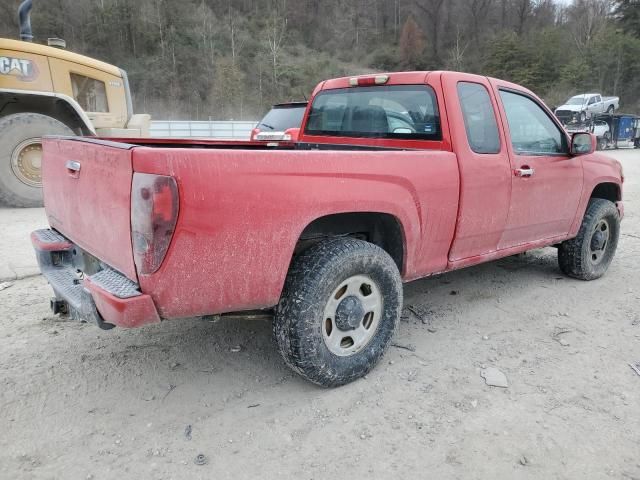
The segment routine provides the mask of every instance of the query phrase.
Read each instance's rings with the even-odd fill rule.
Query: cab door
[[[499,243],[500,249],[521,245],[540,240],[566,236],[576,214],[583,186],[583,170],[580,157],[570,157],[567,134],[538,99],[528,93],[497,84],[493,81],[496,95],[500,100],[500,110],[508,141],[507,146],[512,169],[511,194],[507,224]]]
[[[454,262],[482,255],[496,251],[505,227],[509,210],[511,190],[511,170],[505,135],[497,114],[497,102],[490,84],[486,78],[466,74],[446,72],[442,74],[443,89],[447,100],[447,112],[450,124],[457,126],[451,130],[453,149],[457,153],[460,179],[459,203],[455,237],[449,251],[449,261]]]

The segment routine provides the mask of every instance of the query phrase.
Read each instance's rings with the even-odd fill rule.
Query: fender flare
[[[88,116],[75,99],[63,94],[51,92],[34,91],[30,91],[15,89],[6,89],[0,89],[0,93],[5,93],[23,96],[55,98],[65,103],[76,113],[83,124],[85,129],[92,135],[96,136],[96,132]]]

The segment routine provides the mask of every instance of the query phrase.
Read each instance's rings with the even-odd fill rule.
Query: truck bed
[[[457,217],[459,182],[457,158],[452,152],[395,149],[346,145],[281,145],[276,148],[257,142],[184,141],[149,139],[129,140],[125,143],[85,138],[49,138],[45,140],[44,194],[50,226],[84,250],[133,281],[152,296],[161,317],[170,318],[271,307],[277,303],[295,245],[306,227],[317,218],[340,212],[390,212],[405,228],[408,261],[402,275],[407,280],[417,278],[419,271],[444,271]],[[171,245],[159,271],[149,275],[137,274],[132,253],[131,218],[131,185],[134,172],[170,176],[176,179],[179,193],[179,214]],[[78,161],[81,165],[78,177],[66,168],[69,161]],[[202,285],[201,291],[194,291],[193,284]],[[433,240],[421,243],[424,235]]]

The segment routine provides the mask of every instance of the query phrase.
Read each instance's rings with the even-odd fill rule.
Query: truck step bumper
[[[131,328],[161,321],[151,297],[140,292],[137,284],[113,269],[104,267],[98,272],[88,276],[82,273],[74,263],[74,256],[79,248],[55,230],[45,229],[32,232],[31,237],[41,272],[47,279],[54,291],[55,297],[50,301],[53,313],[67,313],[76,320],[96,323],[100,328],[110,329],[116,326]]]

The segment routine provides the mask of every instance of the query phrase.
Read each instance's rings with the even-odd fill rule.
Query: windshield
[[[297,105],[293,106],[279,106],[273,107],[261,121],[257,127],[264,131],[284,131],[290,128],[295,128],[300,127],[304,113],[306,109],[306,105]]]
[[[399,85],[337,89],[324,91],[317,95],[310,110],[305,133],[313,135],[402,139],[441,140],[440,121],[436,98],[432,89],[424,85]]]
[[[575,96],[570,98],[566,103],[568,105],[582,105],[585,101],[585,96],[581,95],[577,96]]]

